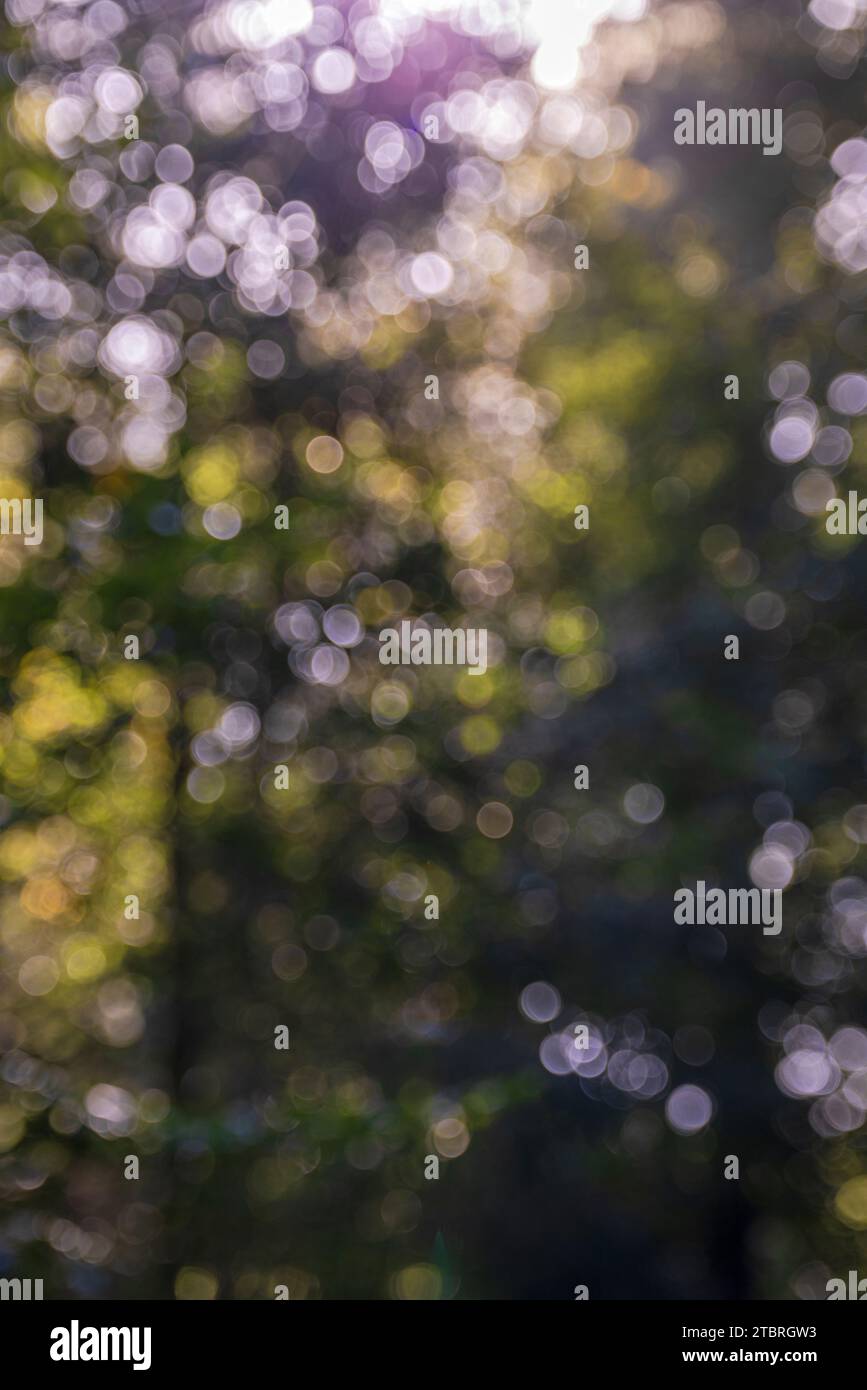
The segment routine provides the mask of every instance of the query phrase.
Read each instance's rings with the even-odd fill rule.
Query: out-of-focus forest
[[[293,1299],[570,1299],[579,1284],[594,1298],[824,1298],[828,1278],[866,1265],[867,1026],[863,1005],[867,946],[864,562],[860,538],[826,533],[825,502],[859,487],[867,462],[865,0],[580,0],[220,0],[212,2],[6,0],[0,92],[0,493],[45,501],[43,541],[0,536],[0,1079],[0,1276],[43,1277],[47,1299]],[[379,630],[417,617],[489,631],[489,670],[380,665]],[[783,931],[674,925],[672,894],[695,881],[783,889]],[[783,148],[675,146],[672,113],[695,103],[783,110]],[[740,660],[723,659],[725,636],[739,636]]]

